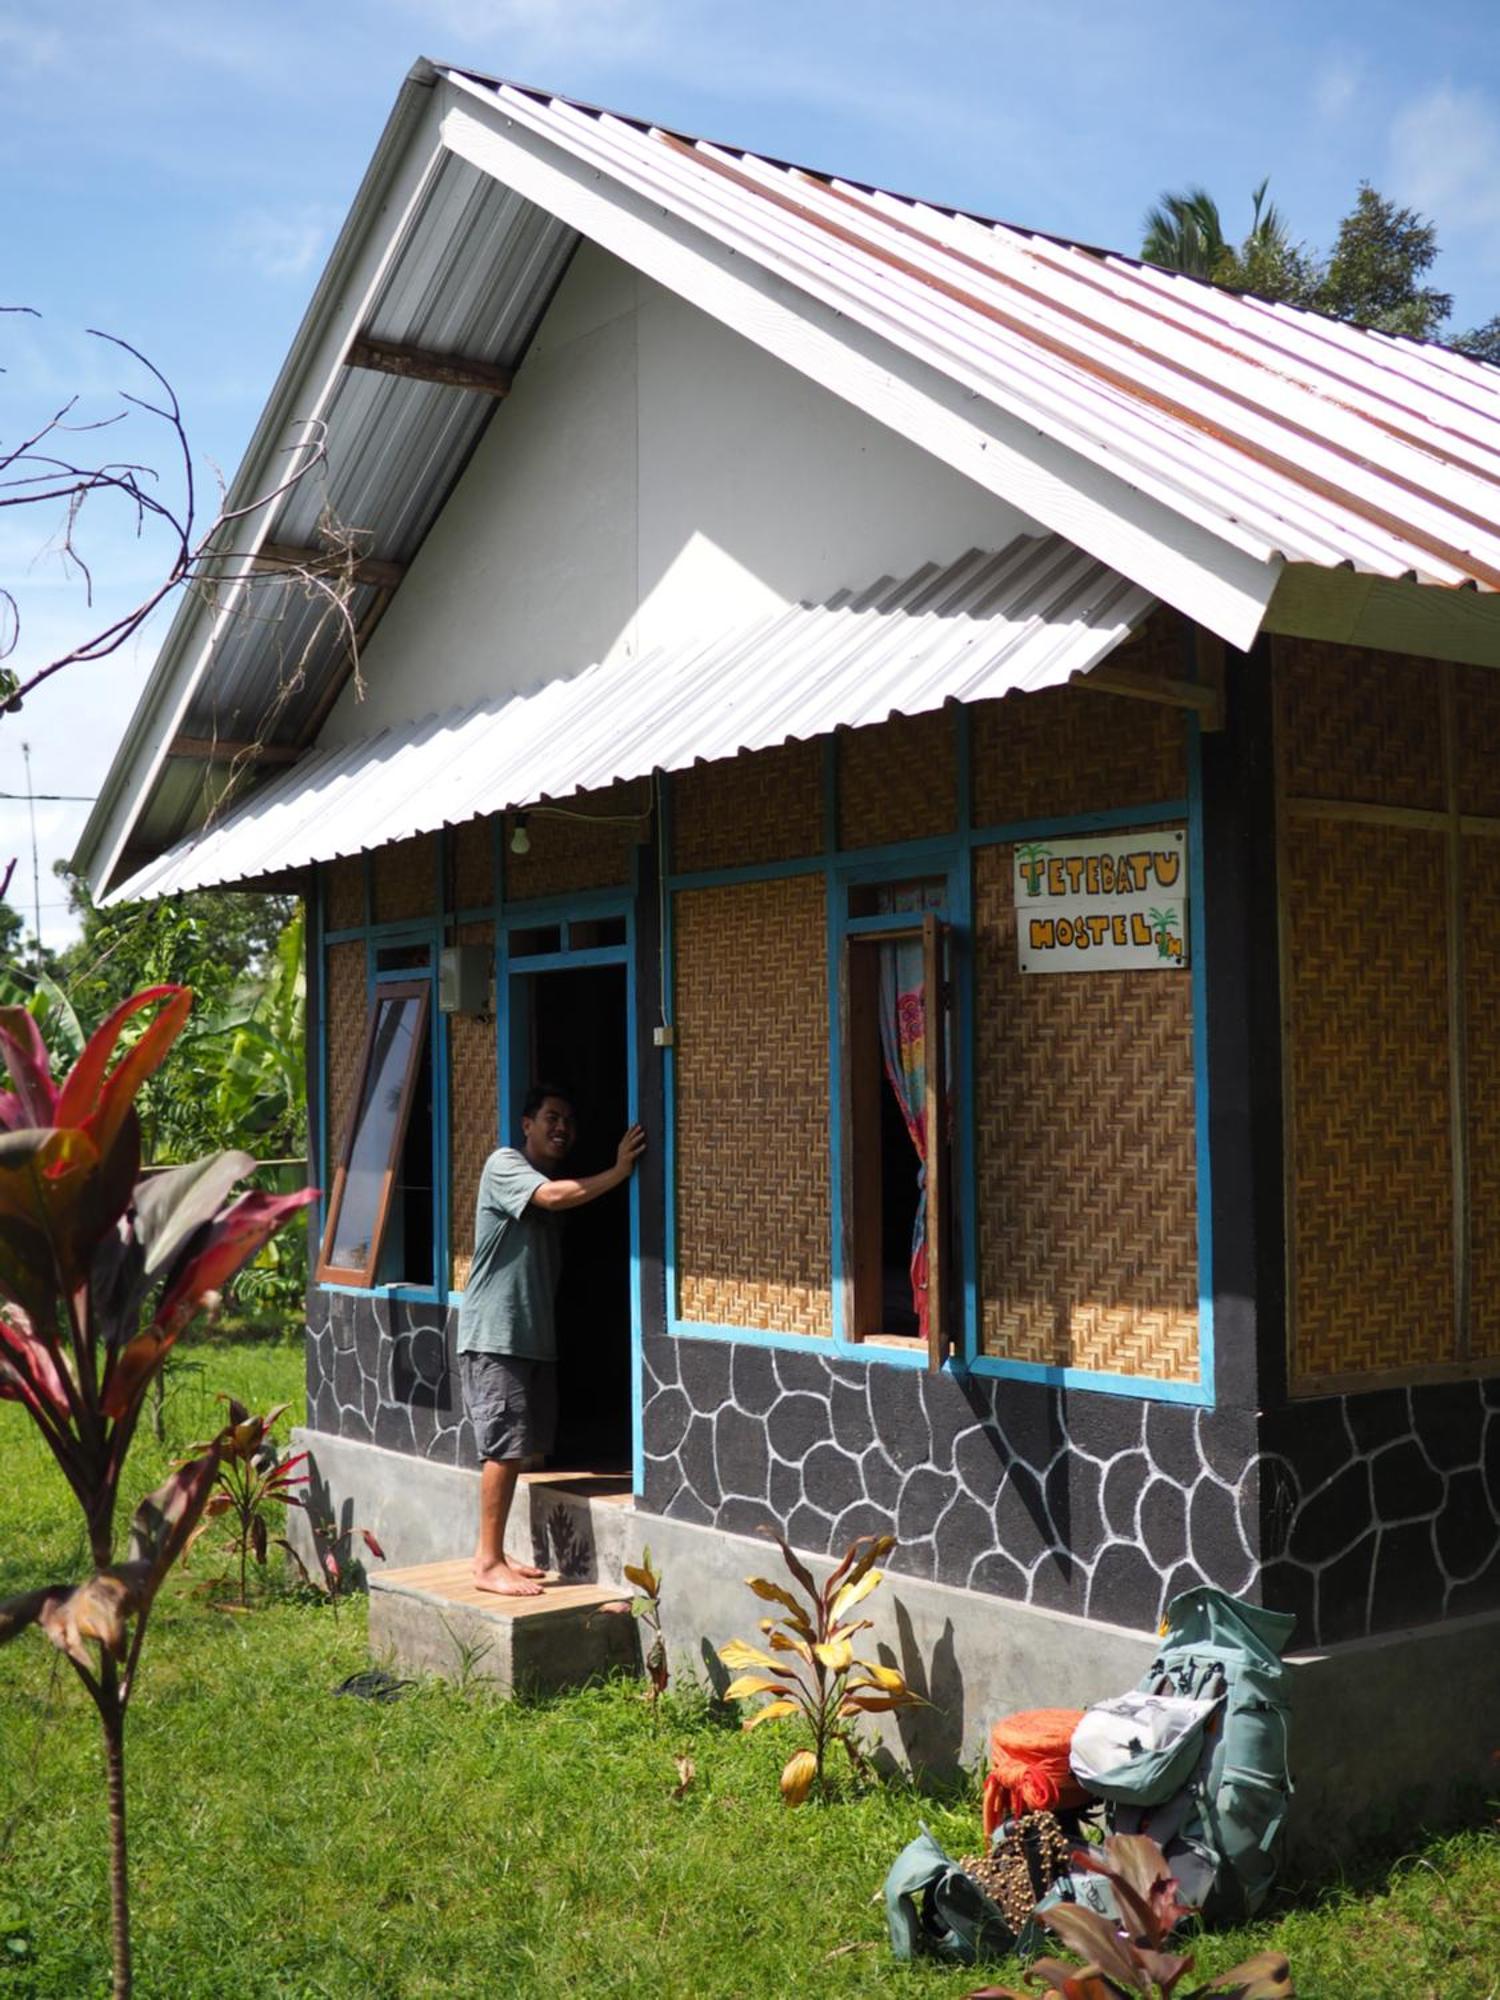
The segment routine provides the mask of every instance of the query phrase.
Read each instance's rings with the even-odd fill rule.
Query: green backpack
[[[1211,1922],[1241,1921],[1259,1911],[1275,1881],[1281,1832],[1293,1786],[1288,1763],[1290,1673],[1281,1656],[1293,1630],[1293,1618],[1236,1600],[1210,1586],[1199,1586],[1171,1600],[1161,1648],[1133,1697],[1159,1697],[1182,1718],[1177,1733],[1161,1730],[1162,1740],[1104,1771],[1079,1771],[1075,1736],[1075,1776],[1108,1802],[1111,1831],[1149,1834],[1163,1850],[1186,1900]]]

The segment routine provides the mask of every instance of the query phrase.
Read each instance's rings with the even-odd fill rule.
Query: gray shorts
[[[464,1352],[459,1357],[464,1409],[474,1429],[480,1461],[514,1461],[544,1455],[552,1450],[556,1429],[557,1405],[556,1363],[502,1354]]]

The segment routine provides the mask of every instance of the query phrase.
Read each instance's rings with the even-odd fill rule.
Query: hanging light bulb
[[[530,852],[531,844],[527,828],[528,816],[525,812],[516,814],[510,842],[510,851],[517,856],[524,856]]]

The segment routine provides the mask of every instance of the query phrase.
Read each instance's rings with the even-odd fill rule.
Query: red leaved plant
[[[116,1555],[116,1514],[120,1481],[148,1389],[184,1328],[287,1217],[317,1193],[229,1195],[256,1164],[250,1155],[231,1151],[143,1179],[135,1095],[164,1059],[187,1019],[193,996],[185,986],[156,986],[121,1003],[91,1038],[59,1087],[35,1019],[22,1007],[0,1007],[0,1052],[12,1089],[0,1093],[0,1397],[25,1405],[83,1512],[94,1573],[79,1583],[55,1582],[0,1604],[0,1645],[34,1624],[65,1654],[98,1712],[105,1740],[109,1801],[114,1995],[130,1993],[131,1971],[126,1878],[124,1723],[151,1608],[163,1580],[188,1543],[207,1502],[231,1432],[213,1441],[135,1509],[122,1558]],[[127,1023],[150,1011],[150,1018],[116,1060]]]
[[[304,1508],[304,1499],[295,1489],[308,1484],[308,1475],[299,1469],[310,1456],[304,1451],[282,1459],[270,1433],[289,1405],[283,1404],[262,1415],[254,1415],[235,1398],[221,1394],[219,1399],[227,1404],[229,1422],[216,1441],[220,1455],[213,1488],[188,1544],[188,1553],[217,1520],[225,1518],[230,1531],[223,1548],[238,1569],[238,1609],[248,1608],[248,1567],[251,1557],[262,1570],[267,1562],[272,1526],[282,1524],[286,1507]],[[190,1447],[195,1455],[214,1448],[206,1443]],[[276,1543],[295,1556],[283,1536],[277,1535]]]
[[[1287,1958],[1274,1951],[1263,1952],[1186,1993],[1176,1990],[1195,1962],[1191,1955],[1170,1950],[1173,1933],[1193,1912],[1179,1900],[1179,1887],[1158,1844],[1148,1836],[1113,1834],[1104,1840],[1102,1860],[1097,1850],[1082,1847],[1074,1852],[1075,1865],[1110,1881],[1119,1922],[1079,1903],[1061,1902],[1037,1913],[1040,1921],[1086,1962],[1079,1967],[1049,1957],[1036,1960],[1028,1975],[1029,1983],[1070,2000],[1205,2000],[1296,2000]],[[966,2000],[1028,2000],[1011,1987],[986,1986],[970,1993]]]

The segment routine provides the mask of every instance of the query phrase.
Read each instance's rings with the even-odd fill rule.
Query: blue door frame
[[[615,965],[625,968],[628,1119],[639,1119],[638,1030],[634,890],[625,888],[505,906],[497,924],[497,990],[504,998],[497,1010],[497,1127],[502,1143],[514,1143],[521,1101],[530,1081],[526,1047],[527,1005],[512,983],[534,974]],[[629,1279],[632,1489],[638,1497],[644,1489],[644,1463],[642,1411],[642,1283],[640,1241],[640,1188],[637,1174],[628,1182],[629,1222]],[[570,923],[592,923],[602,919],[624,920],[622,944],[571,949],[566,942]],[[560,947],[554,951],[511,954],[511,934],[553,927],[559,927]]]

